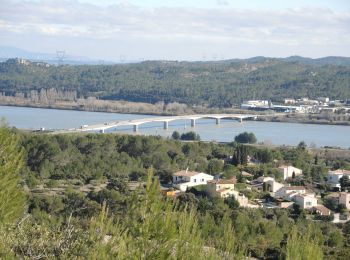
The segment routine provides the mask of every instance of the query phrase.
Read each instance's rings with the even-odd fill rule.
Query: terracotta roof
[[[316,211],[320,212],[322,216],[323,215],[329,215],[331,214],[331,210],[326,207],[323,205],[316,205],[318,206],[314,206],[313,209]]]
[[[194,176],[198,174],[199,174],[199,172],[195,172],[183,170],[181,171],[179,171],[173,174],[175,176],[185,176],[189,177]]]
[[[208,183],[221,184],[235,184],[237,182],[236,178],[231,178],[233,179],[224,179],[212,180],[208,181]]]

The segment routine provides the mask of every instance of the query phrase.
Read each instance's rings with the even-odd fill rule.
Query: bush
[[[251,133],[245,132],[240,134],[235,137],[235,141],[239,143],[250,143],[250,144],[258,142],[257,141],[257,140],[254,134],[255,133]]]
[[[180,136],[179,132],[175,131],[172,133],[172,139],[177,140],[181,139],[180,138]]]
[[[182,139],[180,140],[189,140],[200,141],[200,136],[194,132],[192,130],[191,132],[183,133],[180,138]]]

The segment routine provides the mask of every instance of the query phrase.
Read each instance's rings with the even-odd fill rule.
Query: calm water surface
[[[152,135],[170,136],[174,130],[181,132],[195,131],[200,135],[202,140],[211,141],[229,142],[233,140],[236,135],[245,131],[254,132],[259,142],[266,142],[277,145],[297,145],[300,141],[304,141],[309,145],[316,145],[317,147],[328,146],[338,146],[344,148],[350,148],[350,126],[344,126],[320,125],[304,124],[245,121],[241,123],[231,120],[221,120],[221,125],[216,125],[214,119],[202,119],[196,121],[196,126],[192,128],[189,120],[181,120],[170,122],[168,131],[163,129],[163,123],[149,123],[139,126],[139,134]],[[0,106],[0,117],[4,117],[10,125],[18,128],[31,129],[38,129],[41,127],[48,129],[61,129],[76,128],[84,124],[90,125],[99,123],[153,117],[148,115],[92,112],[65,110]],[[122,133],[133,133],[132,126],[124,126],[111,130],[111,132]]]

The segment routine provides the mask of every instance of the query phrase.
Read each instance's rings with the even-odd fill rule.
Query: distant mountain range
[[[59,64],[82,65],[87,65],[110,64],[115,64],[116,62],[107,61],[103,60],[96,60],[81,56],[68,55],[63,51],[58,51],[55,53],[41,53],[33,52],[13,47],[4,46],[0,46],[0,61],[4,61],[8,59],[15,58],[19,58],[37,62],[44,62],[50,64]]]
[[[96,60],[81,56],[68,55],[64,52],[50,53],[41,53],[33,52],[25,50],[19,48],[4,46],[0,46],[0,61],[4,61],[11,58],[19,58],[26,59],[32,61],[36,61],[43,62],[51,64],[59,64],[82,65],[93,65],[104,64],[108,65],[122,63],[120,62],[116,62],[101,60]],[[278,58],[270,57],[259,56],[246,59],[231,59],[219,61],[212,61],[215,62],[224,63],[228,62],[247,63],[259,63],[271,61],[294,62],[298,62],[304,64],[320,66],[327,65],[350,66],[350,57],[332,56],[325,57],[319,58],[314,59],[305,57],[297,56],[292,56],[284,58]],[[125,61],[123,63],[135,63],[138,61]]]

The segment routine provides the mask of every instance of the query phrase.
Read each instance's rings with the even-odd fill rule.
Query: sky
[[[132,61],[143,60],[211,60],[254,57],[255,56],[284,57],[295,55],[315,58],[327,56],[350,56],[350,0],[186,0],[35,0],[0,0],[0,46],[9,46],[42,53],[54,53],[58,50],[64,50],[67,55],[84,56],[93,59],[113,61],[128,60]]]

